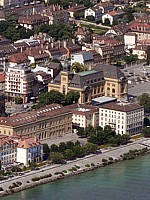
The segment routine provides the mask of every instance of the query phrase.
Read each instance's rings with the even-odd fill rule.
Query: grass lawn
[[[92,29],[94,33],[102,35],[107,32],[107,30],[110,28],[101,27],[94,25],[88,24],[90,25],[85,24],[81,24],[82,27],[88,28]]]
[[[131,139],[138,139],[144,137],[144,135],[142,133],[134,136],[131,136]]]

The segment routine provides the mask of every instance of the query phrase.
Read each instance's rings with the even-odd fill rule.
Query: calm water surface
[[[108,166],[83,174],[75,176],[70,177],[56,182],[50,183],[43,185],[24,191],[15,194],[11,196],[0,198],[0,200],[150,200],[150,154],[133,160],[119,163]]]

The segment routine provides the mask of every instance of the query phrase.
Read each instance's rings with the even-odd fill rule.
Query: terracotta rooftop
[[[23,125],[24,126],[26,124],[31,123],[44,119],[58,116],[62,114],[68,113],[71,111],[68,111],[67,107],[63,107],[60,105],[56,104],[52,104],[43,108],[31,111],[30,112],[20,113],[19,114],[8,117],[0,117],[0,125],[9,126],[14,127]]]
[[[42,145],[41,144],[36,138],[32,137],[27,137],[29,138],[22,138],[18,140],[18,148],[25,148],[26,149],[38,146],[38,145]]]
[[[0,73],[0,83],[5,82],[5,74],[4,73]]]
[[[10,62],[11,62],[19,64],[24,62],[28,60],[28,58],[26,54],[24,53],[17,53],[12,55],[8,58],[9,63]]]
[[[2,148],[4,144],[9,144],[7,145],[16,144],[17,146],[17,142],[12,139],[11,137],[4,135],[0,135],[0,148]]]
[[[119,12],[114,10],[107,13],[110,14],[108,15],[115,16],[124,14],[124,12],[123,11],[119,11]]]
[[[102,108],[112,110],[124,112],[128,112],[133,111],[139,109],[143,109],[143,107],[137,104],[133,103],[122,103],[124,102],[118,103],[113,102],[111,103],[105,104],[100,106],[100,108]]]

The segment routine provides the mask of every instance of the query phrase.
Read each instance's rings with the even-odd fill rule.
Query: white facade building
[[[22,163],[26,166],[28,166],[30,163],[35,162],[35,163],[43,161],[43,146],[40,142],[35,139],[37,138],[29,137],[27,138],[22,138],[18,140],[17,155],[17,162]]]
[[[19,96],[23,98],[23,103],[26,103],[29,99],[32,93],[32,87],[33,81],[34,79],[32,71],[31,73],[31,68],[27,66],[21,65],[15,65],[17,66],[9,67],[8,68],[5,77],[5,93],[8,99],[11,100],[15,100],[13,99],[17,96]]]
[[[125,134],[134,135],[142,132],[144,116],[144,108],[141,106],[137,104],[133,103],[124,103],[122,102],[118,103],[112,102],[114,103],[105,104],[100,106],[99,111],[99,126],[103,127],[103,128],[107,125],[109,125],[115,130],[117,134],[121,134],[121,135]]]
[[[93,54],[91,52],[83,51],[82,52],[74,54],[71,56],[71,65],[76,62],[80,63],[81,64],[86,68],[90,70],[92,69],[93,61],[94,61]]]
[[[93,107],[92,109],[92,107],[86,108],[88,107],[84,108],[83,105],[81,108],[79,105],[79,107],[72,110],[73,113],[72,118],[73,126],[77,128],[78,127],[84,128],[84,129],[90,125],[94,127],[98,126],[99,124],[99,113],[98,109]]]
[[[86,19],[87,16],[91,16],[95,17],[95,20],[101,19],[102,15],[102,8],[96,5],[97,6],[95,6],[91,8],[86,9],[84,15]]]
[[[126,33],[125,35],[124,33],[124,39],[125,49],[127,52],[130,48],[131,49],[135,48],[137,40],[137,35],[134,33]]]

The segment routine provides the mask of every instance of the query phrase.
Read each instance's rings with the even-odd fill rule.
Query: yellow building
[[[12,136],[28,136],[26,137],[35,136],[40,140],[62,136],[69,133],[72,133],[72,112],[65,107],[63,107],[57,104],[52,104],[43,108],[24,113],[20,113],[9,117],[0,117],[0,134]]]
[[[104,82],[103,73],[102,71],[88,70],[90,71],[86,71],[75,74],[73,72],[63,71],[52,81],[54,82],[49,83],[48,90],[48,91],[55,90],[56,90],[64,94],[66,94],[70,91],[78,91],[80,94],[79,103],[86,103],[91,101],[91,99],[99,96],[103,96],[104,94]]]
[[[109,65],[105,65],[97,64],[96,67],[97,68],[103,71],[104,75],[105,83],[104,92],[105,90],[105,96],[114,97],[118,99],[123,99],[127,98],[127,80],[125,76],[118,67]]]
[[[114,66],[97,64],[97,65],[93,68],[97,70],[90,70],[82,72],[75,74],[65,69],[62,71],[60,73],[53,81],[53,82],[49,83],[48,90],[48,91],[55,90],[56,90],[64,94],[66,94],[70,91],[78,91],[80,94],[79,103],[90,103],[92,98],[96,98],[102,96],[107,96],[114,97],[118,99],[125,98],[127,97],[127,80],[124,75],[120,70],[120,69]]]

